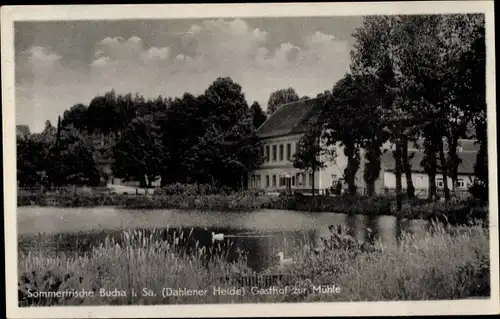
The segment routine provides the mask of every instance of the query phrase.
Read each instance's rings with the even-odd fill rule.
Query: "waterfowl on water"
[[[216,241],[223,241],[224,239],[224,234],[220,233],[216,234],[213,232],[211,233],[212,237],[212,243],[214,243]]]

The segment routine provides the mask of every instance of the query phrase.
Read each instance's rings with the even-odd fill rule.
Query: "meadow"
[[[228,262],[221,246],[201,247],[187,254],[183,242],[189,238],[189,232],[179,232],[176,237],[164,241],[155,239],[154,230],[147,236],[140,231],[124,231],[121,245],[108,238],[83,255],[59,253],[50,255],[42,250],[34,250],[26,254],[20,252],[18,260],[19,291],[19,306],[78,305],[97,305],[218,303],[285,302],[406,300],[424,300],[459,299],[473,297],[486,297],[490,296],[489,238],[488,229],[480,226],[458,227],[443,227],[436,224],[433,230],[418,238],[410,234],[403,234],[397,246],[376,248],[359,244],[351,238],[339,236],[336,230],[332,230],[330,236],[324,238],[322,248],[313,250],[314,243],[306,243],[291,253],[294,263],[285,268],[272,267],[257,275],[246,266],[244,253],[237,262]],[[230,281],[242,276],[266,275],[270,278],[277,273],[282,277],[271,284],[277,288],[286,286],[290,288],[287,293],[267,293],[254,294],[247,285],[244,295],[223,295],[213,292],[213,288],[240,288],[246,285]],[[35,298],[35,291],[95,291],[95,297]],[[208,291],[205,296],[162,296],[162,290],[169,287],[174,289],[182,288]],[[321,285],[338,287],[338,293],[319,293],[316,288]],[[299,288],[300,294],[291,293],[290,287]],[[99,296],[102,288],[108,292],[108,296]],[[270,286],[260,286],[262,290]],[[124,291],[120,297],[118,291]]]

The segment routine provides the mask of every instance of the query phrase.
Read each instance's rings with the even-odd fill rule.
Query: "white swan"
[[[279,261],[279,266],[282,267],[293,264],[293,259],[291,258],[284,259],[284,253],[282,252],[280,252],[276,255],[278,256],[280,260]]]
[[[220,233],[219,234],[215,234],[214,232],[211,233],[212,237],[212,243],[214,243],[216,241],[223,241],[224,239],[224,234]]]

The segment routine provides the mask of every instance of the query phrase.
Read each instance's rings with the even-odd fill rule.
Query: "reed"
[[[247,266],[244,254],[237,262],[227,262],[227,249],[220,246],[198,247],[188,254],[183,243],[189,239],[190,233],[178,232],[166,241],[158,240],[154,230],[147,233],[140,231],[124,231],[121,245],[109,238],[85,254],[50,254],[39,249],[26,254],[20,253],[18,262],[20,306],[127,304],[176,304],[199,303],[276,302],[414,300],[458,299],[472,297],[486,297],[490,295],[489,252],[488,230],[481,227],[444,228],[436,227],[426,235],[417,238],[410,234],[403,234],[399,245],[369,251],[359,246],[334,247],[315,252],[311,248],[311,241],[289,253],[296,263],[280,272],[286,279],[273,284],[277,287],[299,287],[303,293],[269,294],[252,294],[248,286],[244,295],[214,295],[213,288],[241,288],[227,280],[237,277],[255,275]],[[74,290],[96,291],[95,297],[77,298],[35,298],[27,292]],[[184,288],[192,290],[208,290],[205,296],[161,296],[164,288]],[[321,285],[340,287],[340,293],[318,293],[315,289]],[[277,270],[271,268],[262,274],[275,274]],[[100,296],[101,288],[109,293],[105,296]],[[116,291],[123,291],[124,296],[117,295]]]

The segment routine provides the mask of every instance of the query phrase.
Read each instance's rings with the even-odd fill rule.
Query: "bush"
[[[489,194],[488,195],[489,190],[488,186],[483,183],[475,181],[469,188],[469,192],[474,198],[483,202],[486,203],[488,202]]]

